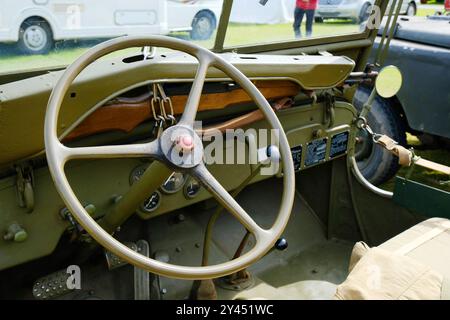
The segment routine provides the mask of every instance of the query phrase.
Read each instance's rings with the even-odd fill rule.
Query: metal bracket
[[[138,267],[134,267],[134,296],[135,300],[150,300],[150,273]],[[128,263],[119,257],[109,251],[105,250],[105,256],[109,270],[113,270],[118,268],[124,266],[128,265]],[[133,250],[147,257],[150,257],[150,247],[149,243],[145,240],[140,240],[135,243],[132,242],[124,244]]]
[[[135,300],[150,300],[150,276],[149,272],[137,267],[134,267],[134,296]],[[150,248],[149,243],[145,240],[140,240],[136,242],[137,248],[137,252],[147,257],[150,257]]]
[[[59,211],[59,213],[62,219],[68,221],[70,225],[68,231],[72,233],[74,237],[77,237],[83,242],[91,243],[93,240],[92,238],[75,219],[70,211],[66,206]],[[95,217],[96,209],[95,205],[91,204],[87,204],[89,205],[84,205],[85,210],[93,217],[97,220],[102,217]]]
[[[26,208],[27,212],[30,213],[34,210],[35,201],[34,196],[34,179],[33,168],[29,164],[25,165],[17,165],[15,168],[17,173],[16,186],[19,207]]]
[[[325,108],[324,113],[324,119],[323,123],[329,127],[327,128],[331,128],[334,124],[335,120],[335,96],[328,92],[325,92],[324,95]]]
[[[156,47],[150,46],[143,46],[141,50],[143,56],[143,60],[152,59],[155,57],[156,53]]]
[[[105,256],[107,264],[109,270],[113,270],[126,265],[129,263],[117,256],[111,252],[107,250],[105,250]],[[137,252],[138,250],[137,244],[136,244],[132,242],[127,242],[129,243],[124,243],[126,246]]]

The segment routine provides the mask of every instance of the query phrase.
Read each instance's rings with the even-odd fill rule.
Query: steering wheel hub
[[[203,149],[203,145],[200,137],[196,134],[194,130],[187,126],[177,125],[168,128],[163,132],[160,138],[160,144],[162,152],[165,158],[171,165],[177,169],[187,169],[192,168],[201,163],[204,154]]]

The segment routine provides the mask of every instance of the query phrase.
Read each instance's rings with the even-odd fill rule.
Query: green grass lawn
[[[50,54],[44,55],[23,56],[18,54],[12,46],[6,46],[0,47],[0,74],[5,73],[38,68],[43,68],[67,65],[73,61],[89,48],[100,41],[84,41],[86,42],[65,44],[63,49],[59,45]],[[267,25],[245,24],[231,24],[227,33],[226,42],[226,46],[231,46],[294,39],[291,23],[286,24]],[[336,35],[354,32],[358,32],[358,26],[345,21],[333,21],[314,25],[313,32],[313,36]],[[198,41],[197,43],[209,48],[213,47],[213,39],[206,41]],[[186,34],[179,33],[173,36],[185,39],[187,38]],[[138,52],[138,48],[130,49],[130,52]],[[304,33],[304,24],[302,28]]]
[[[45,55],[24,56],[17,53],[12,45],[8,46],[0,45],[0,74],[25,70],[58,66],[63,66],[69,64],[89,48],[100,41],[82,41],[78,43],[74,42],[68,42],[62,45],[58,44],[52,53]],[[263,24],[240,24],[232,23],[228,30],[225,42],[226,46],[246,45],[266,42],[293,40],[294,37],[291,23],[265,25]],[[329,20],[324,23],[315,23],[313,26],[313,36],[315,37],[339,35],[359,32],[359,25],[343,20]],[[424,16],[435,13],[435,9],[425,8],[419,8],[417,15]],[[201,41],[197,43],[209,48],[213,47],[213,39],[206,41]],[[187,39],[187,34],[173,34],[177,37]],[[305,26],[303,22],[302,29],[303,35],[305,32]],[[137,48],[129,51],[138,52]]]
[[[420,17],[425,17],[429,15],[433,15],[436,11],[436,9],[432,8],[419,8],[416,15]],[[442,8],[443,10],[443,5]]]
[[[250,24],[239,24],[231,23],[225,41],[225,46],[231,46],[278,41],[294,40],[294,35],[291,23],[270,25]],[[342,21],[337,20],[333,21],[328,21],[324,23],[315,23],[313,26],[313,37],[328,36],[340,35],[357,32],[359,31],[359,25],[353,24],[348,21]],[[305,33],[305,26],[303,23],[301,30],[303,35]]]

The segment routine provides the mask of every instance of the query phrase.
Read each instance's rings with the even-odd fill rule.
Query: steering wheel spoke
[[[257,239],[264,235],[267,231],[260,227],[229,193],[217,180],[209,171],[203,163],[193,169],[193,174],[205,187],[221,205],[222,205],[233,215],[238,219],[247,230],[254,234]]]
[[[196,75],[191,88],[185,108],[180,121],[181,124],[187,125],[192,127],[194,123],[201,97],[208,69],[211,63],[210,59],[205,56],[200,55],[198,59],[199,59],[199,64]]]
[[[114,158],[137,158],[141,157],[160,158],[160,149],[158,140],[151,141],[153,142],[139,144],[119,145],[102,146],[84,147],[67,147],[61,144],[60,147],[65,161],[80,159],[91,159]]]

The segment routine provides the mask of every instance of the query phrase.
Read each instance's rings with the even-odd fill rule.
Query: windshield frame
[[[222,13],[220,18],[212,51],[216,53],[228,52],[247,53],[258,53],[278,51],[293,49],[303,49],[302,52],[318,52],[317,48],[332,44],[337,44],[345,42],[354,42],[359,43],[359,48],[361,45],[366,46],[370,45],[377,34],[378,28],[370,29],[366,27],[365,32],[345,34],[334,36],[330,36],[305,39],[300,39],[277,41],[236,46],[224,47],[225,41],[234,0],[223,0]],[[41,67],[18,71],[0,74],[0,85],[6,83],[20,80],[35,76],[41,75],[50,72],[64,70],[69,65],[57,65],[52,67]],[[379,0],[375,0],[374,5],[380,6],[381,14],[383,17],[389,1]],[[397,0],[396,3],[401,0]]]
[[[216,37],[214,46],[212,50],[217,53],[224,52],[250,53],[274,51],[300,48],[351,41],[359,40],[372,39],[377,35],[378,28],[368,29],[367,26],[363,32],[321,37],[306,39],[299,39],[275,41],[264,43],[259,43],[235,46],[224,46],[230,18],[234,0],[225,0],[223,4],[222,13]],[[382,18],[384,16],[389,1],[375,0],[374,5],[380,7],[380,12]],[[397,5],[399,0],[397,0],[395,5]],[[272,2],[276,0],[268,0]]]

